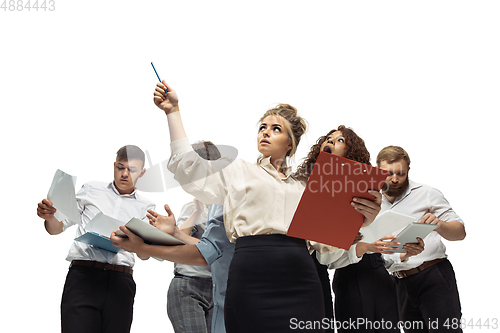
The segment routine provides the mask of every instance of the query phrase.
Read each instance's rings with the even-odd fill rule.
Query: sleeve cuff
[[[174,141],[170,143],[172,156],[188,152],[188,151],[192,150],[192,148],[187,137],[184,137],[184,138]]]
[[[216,246],[206,238],[203,237],[195,246],[196,246],[206,261],[209,266],[219,258],[222,256],[222,252],[218,250]]]
[[[76,224],[67,218],[62,221],[63,227],[63,232],[70,227]]]
[[[350,263],[353,264],[360,262],[362,260],[363,256],[359,257],[356,254],[356,250],[357,244],[353,244],[349,249],[347,253],[348,257]]]

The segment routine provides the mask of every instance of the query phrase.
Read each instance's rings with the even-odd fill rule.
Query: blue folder
[[[100,248],[106,250],[116,253],[124,251],[123,249],[116,247],[112,245],[112,241],[108,238],[100,235],[94,232],[88,232],[83,235],[74,239],[77,241]]]

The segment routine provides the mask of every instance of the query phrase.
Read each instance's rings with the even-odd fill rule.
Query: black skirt
[[[297,332],[305,329],[309,332],[324,332],[323,328],[325,324],[322,288],[315,265],[308,251],[304,240],[277,234],[241,237],[237,239],[234,256],[230,265],[225,303],[225,314],[226,332],[233,333]]]

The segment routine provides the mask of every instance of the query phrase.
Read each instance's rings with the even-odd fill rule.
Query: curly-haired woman
[[[388,253],[396,243],[387,242],[394,237],[385,237],[381,240],[371,243],[358,242],[359,236],[348,251],[341,250],[325,254],[313,253],[323,289],[326,316],[333,316],[331,291],[327,266],[331,269],[336,269],[333,284],[333,290],[335,294],[335,311],[336,327],[338,332],[348,331],[349,328],[366,332],[397,331],[398,314],[395,287],[391,278],[385,268],[381,253]],[[318,139],[312,147],[304,162],[297,168],[296,177],[306,181],[309,177],[316,161],[321,151],[325,152],[370,165],[370,155],[363,140],[351,129],[344,126],[339,126]],[[371,328],[368,324],[354,327],[348,323],[361,323],[358,319],[373,323]],[[374,327],[382,328],[381,323],[385,323],[385,328],[392,328],[385,330],[369,329]],[[368,213],[369,206],[360,206],[355,209],[364,210]],[[378,210],[372,210],[371,214],[377,214]],[[378,197],[378,193],[370,193]]]

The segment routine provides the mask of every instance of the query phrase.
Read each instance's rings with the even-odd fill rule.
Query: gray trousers
[[[172,280],[168,291],[167,300],[167,311],[169,318],[176,333],[211,333],[211,325],[213,308],[212,279],[206,278],[190,277],[177,274]]]

